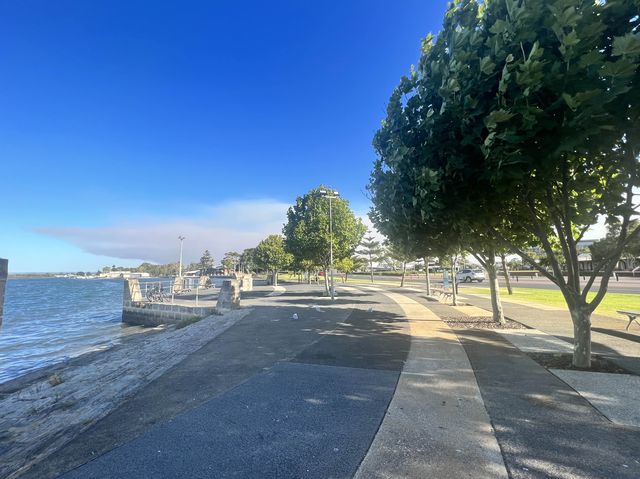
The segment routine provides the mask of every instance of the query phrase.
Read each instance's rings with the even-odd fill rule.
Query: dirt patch
[[[472,317],[468,316],[462,317],[456,316],[458,317],[446,317],[442,318],[450,327],[464,329],[529,329],[524,325],[506,318],[504,324],[500,324],[496,322],[490,317]]]
[[[620,374],[635,374],[627,370],[604,357],[597,355],[592,355],[591,368],[579,368],[572,365],[572,354],[564,353],[525,353],[539,364],[547,369],[559,369],[609,373]]]

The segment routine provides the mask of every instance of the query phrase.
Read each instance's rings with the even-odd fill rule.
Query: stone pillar
[[[8,260],[0,258],[0,325],[2,324],[3,316],[3,310],[5,291],[6,284],[8,273]]]
[[[240,307],[240,286],[238,280],[224,280],[221,288],[219,294],[216,308],[220,310],[237,309]]]
[[[143,301],[143,299],[140,288],[139,279],[125,279],[124,284],[123,307],[130,307],[134,305],[134,303],[138,303]]]
[[[251,274],[244,274],[240,281],[240,290],[244,292],[251,291],[253,290],[253,278]]]
[[[205,275],[203,275],[199,277],[198,288],[203,289],[204,289],[206,285],[209,280],[209,276]]]

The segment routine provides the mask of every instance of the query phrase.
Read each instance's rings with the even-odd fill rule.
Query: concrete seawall
[[[199,318],[209,316],[216,313],[216,307],[195,307],[155,303],[141,303],[129,306],[123,306],[123,322],[131,325],[152,326],[157,326],[161,324],[173,324],[183,320],[199,317]]]
[[[215,314],[217,311],[212,303],[197,306],[193,305],[174,304],[155,302],[150,302],[143,299],[138,279],[126,279],[124,284],[122,322],[132,325],[147,326],[157,326],[161,324],[175,324],[183,320],[195,318],[201,318]]]
[[[8,274],[8,260],[6,259],[0,258],[0,325],[2,324],[3,316],[3,310],[5,291]]]

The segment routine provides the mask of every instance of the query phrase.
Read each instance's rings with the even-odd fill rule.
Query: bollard
[[[8,260],[0,258],[0,325],[2,324],[3,318],[3,310],[5,291],[8,274]]]
[[[124,284],[123,306],[127,307],[133,305],[133,303],[139,303],[143,300],[138,279],[125,279]]]
[[[221,310],[228,309],[238,309],[240,306],[240,291],[239,282],[236,280],[224,280],[220,290],[217,303],[216,308]]]

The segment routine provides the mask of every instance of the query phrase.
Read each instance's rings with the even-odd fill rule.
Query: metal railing
[[[168,280],[156,280],[140,281],[140,288],[143,299],[149,302],[165,302],[171,304],[175,304],[175,299],[188,294],[193,294],[195,297],[195,304],[197,307],[201,290],[214,287],[212,283],[201,286],[200,277],[176,277]]]

